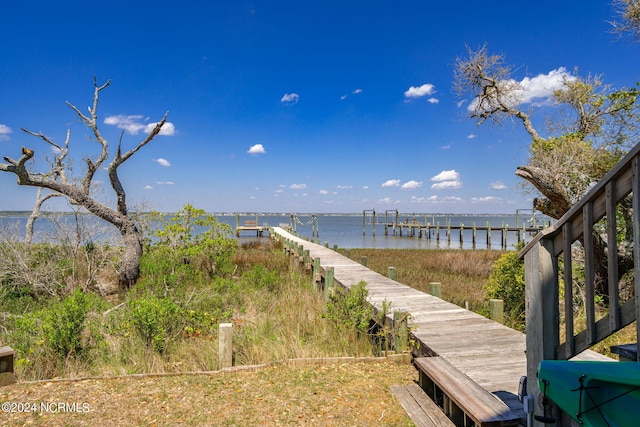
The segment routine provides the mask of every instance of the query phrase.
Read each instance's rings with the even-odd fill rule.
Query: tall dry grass
[[[471,310],[482,313],[488,312],[488,303],[484,286],[492,271],[493,263],[505,252],[495,250],[415,249],[350,249],[350,258],[359,261],[366,255],[368,267],[377,272],[386,275],[390,266],[395,268],[398,281],[421,291],[429,292],[429,282],[440,282],[442,286],[442,297],[446,300],[461,306],[468,302]]]

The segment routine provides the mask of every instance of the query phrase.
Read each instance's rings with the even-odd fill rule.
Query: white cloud
[[[399,186],[400,184],[400,180],[398,179],[391,179],[393,180],[388,180],[383,183],[382,186],[383,187],[392,187]]]
[[[256,144],[252,146],[251,146],[247,152],[248,153],[253,155],[264,154],[267,152],[262,144]]]
[[[435,98],[430,98],[426,101],[432,104],[437,104],[439,103],[439,99]]]
[[[432,184],[431,189],[439,190],[446,189],[457,189],[462,187],[462,183],[459,181],[455,180],[451,180],[449,181],[444,181]]]
[[[571,75],[563,66],[559,68],[551,71],[547,74],[540,74],[532,78],[525,77],[520,83],[523,89],[521,103],[531,103],[537,100],[542,100],[550,98],[553,94],[553,92],[564,87],[564,81],[573,81],[577,78]]]
[[[513,92],[514,97],[509,102],[515,107],[521,104],[527,104],[542,105],[547,104],[551,101],[554,91],[563,88],[565,82],[575,81],[576,77],[570,74],[564,66],[550,71],[548,74],[539,74],[533,78],[525,77],[519,82],[512,79],[506,80],[498,83],[505,86],[513,86],[517,89]],[[469,111],[476,111],[478,107],[477,97],[467,107]]]
[[[352,189],[352,186],[348,185],[337,185],[336,188],[339,189]]]
[[[419,182],[414,180],[410,180],[402,185],[401,188],[403,189],[407,189],[411,190],[413,189],[420,188],[423,184],[423,182]]]
[[[422,85],[418,87],[412,86],[406,91],[404,92],[404,96],[408,98],[416,98],[433,94],[435,91],[435,86],[427,83]]]
[[[104,119],[104,123],[110,125],[114,125],[120,129],[122,129],[131,134],[137,134],[147,126],[139,121],[144,117],[141,115],[116,115],[114,116],[108,116]]]
[[[165,122],[161,128],[159,134],[157,135],[162,136],[171,136],[175,135],[175,127],[173,123],[169,122]],[[157,124],[158,123],[150,123],[145,126],[144,133],[148,134],[154,129]]]
[[[299,95],[296,93],[285,93],[281,99],[281,102],[290,104],[294,104],[298,103],[299,99]]]
[[[155,159],[153,160],[161,166],[166,167],[170,167],[171,165],[169,161],[165,159],[161,158],[157,158],[159,159]]]
[[[154,188],[150,185],[145,185],[144,189],[147,190],[151,190]]]
[[[451,148],[451,145],[450,144],[446,144],[442,146],[441,149],[446,150],[447,150]]]
[[[444,181],[455,180],[459,180],[460,176],[460,175],[457,171],[453,170],[445,170],[431,178],[431,181],[439,182]]]
[[[307,185],[305,184],[293,184],[288,187],[291,189],[306,189],[307,187]]]
[[[5,140],[9,140],[10,138],[8,135],[12,133],[12,132],[11,128],[3,124],[0,124],[0,141]]]
[[[427,202],[440,204],[441,203],[464,203],[464,201],[462,198],[454,196],[439,197],[434,195],[435,196],[431,196],[426,200],[429,201]]]
[[[362,93],[362,89],[358,88],[351,92],[351,95],[356,95]],[[341,96],[340,99],[343,100],[347,99],[349,96],[349,94],[345,94]]]
[[[496,190],[503,190],[509,188],[501,181],[495,181],[490,184],[489,188]]]
[[[500,203],[504,200],[503,199],[499,197],[490,196],[486,196],[488,197],[475,197],[471,198],[471,203]]]
[[[473,139],[477,137],[477,135],[476,135],[472,133],[473,134],[469,134],[467,137],[467,139]]]
[[[114,115],[112,116],[107,116],[104,120],[104,124],[117,126],[116,127],[124,130],[130,134],[135,135],[142,131],[146,133],[150,133],[156,125],[158,123],[142,123],[148,120],[148,118],[143,120],[143,115]],[[170,122],[165,122],[160,131],[159,135],[166,136],[171,136],[175,134],[175,126]]]
[[[364,186],[362,187],[364,190],[368,190],[369,188],[369,186]]]
[[[160,185],[174,185],[175,183],[171,181],[156,181],[155,184]]]
[[[454,169],[443,171],[430,179],[436,183],[431,185],[431,189],[436,190],[453,189],[462,187],[462,183],[460,180],[460,174]]]
[[[382,199],[380,199],[379,198],[378,203],[383,204],[391,204],[392,202],[391,198],[390,197],[386,197]]]
[[[329,191],[323,189],[319,191],[319,194],[324,195],[328,195],[329,193]]]

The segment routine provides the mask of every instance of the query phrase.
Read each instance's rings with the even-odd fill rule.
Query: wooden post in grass
[[[395,267],[391,266],[389,266],[388,269],[388,277],[393,280],[397,280],[397,275]]]
[[[361,262],[360,260],[361,265],[365,266],[366,268],[367,266],[368,259],[367,256],[361,256]]]
[[[310,251],[311,250],[305,249],[303,253],[303,258],[304,268],[306,269],[310,269],[311,266]]]
[[[232,323],[223,323],[219,325],[219,350],[218,354],[219,358],[219,365],[220,369],[232,366]]]
[[[327,267],[325,274],[325,290],[324,288],[325,301],[326,303],[329,299],[329,293],[331,288],[333,288],[334,284],[334,267]]]
[[[409,316],[406,310],[398,310],[393,313],[394,332],[395,332],[393,337],[394,341],[394,348],[396,353],[403,353],[408,347],[408,318]]]
[[[316,291],[320,290],[321,276],[321,272],[320,259],[321,258],[317,257],[313,259],[313,274],[314,286],[316,290]]]
[[[431,282],[429,283],[430,289],[430,294],[439,298],[441,297],[441,282]]]
[[[504,303],[502,299],[490,299],[489,302],[490,319],[491,319],[499,323],[504,324],[504,313],[503,315],[504,307]]]

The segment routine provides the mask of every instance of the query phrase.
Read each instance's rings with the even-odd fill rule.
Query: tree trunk
[[[128,289],[133,286],[139,277],[140,273],[139,263],[143,250],[142,239],[141,234],[133,221],[129,220],[119,229],[123,238],[124,247],[124,253],[121,259],[119,274],[119,287],[122,289]]]

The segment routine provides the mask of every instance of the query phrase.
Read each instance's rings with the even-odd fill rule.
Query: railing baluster
[[[608,272],[609,312],[609,333],[612,333],[620,328],[619,301],[618,253],[617,240],[617,224],[616,205],[617,201],[616,194],[616,180],[611,180],[606,185],[606,207],[607,229],[607,250]]]
[[[634,275],[635,305],[636,323],[640,317],[640,219],[638,215],[640,207],[640,160],[639,156],[634,156],[632,163],[633,172],[632,187],[632,205],[634,218],[633,225],[633,237],[634,259]],[[637,350],[640,350],[640,327],[636,327],[636,340]],[[640,355],[640,351],[636,352]]]
[[[573,300],[572,253],[571,249],[573,241],[572,234],[572,228],[570,223],[563,224],[563,260],[564,298],[566,343],[565,348],[566,356],[567,360],[575,355],[574,319],[573,312]]]
[[[595,269],[593,231],[593,202],[589,201],[583,206],[583,246],[585,257],[585,299],[587,342],[588,346],[596,342],[595,333]]]

